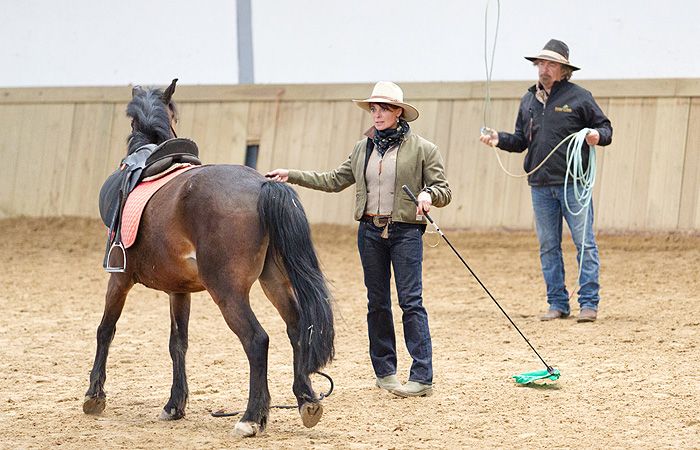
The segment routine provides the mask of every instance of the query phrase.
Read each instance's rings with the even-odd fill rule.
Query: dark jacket
[[[524,161],[524,171],[529,172],[542,162],[557,144],[569,135],[577,132],[584,128],[596,129],[600,135],[599,146],[610,145],[612,138],[612,125],[598,105],[589,91],[564,79],[554,84],[544,106],[535,96],[536,89],[534,84],[522,98],[513,134],[502,132],[498,133],[499,142],[497,147],[512,152],[522,152],[529,149]],[[567,142],[561,146],[542,167],[528,177],[528,183],[532,186],[564,185],[566,170],[566,152]],[[588,167],[589,146],[585,142],[582,150],[584,168]]]

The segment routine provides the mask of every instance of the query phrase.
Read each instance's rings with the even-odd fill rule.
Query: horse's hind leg
[[[104,385],[106,378],[106,362],[110,345],[115,334],[116,324],[121,314],[127,295],[133,284],[131,278],[125,274],[112,274],[109,281],[105,301],[105,307],[102,319],[97,331],[97,342],[96,355],[90,377],[90,385],[85,395],[83,410],[85,414],[98,414],[105,410],[106,403],[106,395],[104,391]]]
[[[171,329],[169,345],[169,350],[173,365],[173,379],[170,398],[160,416],[160,420],[175,420],[184,417],[188,394],[185,358],[188,345],[188,325],[190,313],[191,297],[190,293],[181,293],[177,294],[170,294],[170,307]]]
[[[300,360],[299,333],[305,330],[299,330],[298,312],[291,288],[285,274],[279,268],[272,257],[268,256],[264,269],[259,281],[264,292],[283,318],[287,327],[287,332],[293,351],[294,380],[292,388],[298,403],[299,411],[304,425],[309,428],[315,426],[322,416],[323,408],[312,387],[309,375],[301,369],[302,365]]]
[[[268,420],[270,397],[267,381],[267,365],[269,338],[255,316],[249,304],[248,289],[243,290],[241,286],[228,286],[224,289],[209,288],[212,298],[219,307],[228,326],[240,339],[249,362],[249,395],[247,407],[245,412],[235,428],[236,433],[245,437],[253,436],[264,431]]]

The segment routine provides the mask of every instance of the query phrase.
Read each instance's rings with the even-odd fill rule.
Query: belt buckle
[[[372,218],[372,222],[376,227],[381,228],[387,225],[388,225],[389,217],[387,216],[373,216]]]

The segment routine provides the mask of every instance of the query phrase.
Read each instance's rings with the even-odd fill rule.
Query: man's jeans
[[[382,229],[366,222],[360,222],[358,232],[358,247],[363,268],[368,301],[368,312],[367,316],[370,356],[376,376],[380,378],[397,373],[396,341],[392,315],[390,287],[391,267],[393,266],[396,288],[399,304],[403,312],[402,318],[405,342],[409,353],[413,360],[410,372],[409,380],[428,384],[432,383],[432,347],[427,313],[422,304],[422,255],[423,249],[422,236],[425,226],[401,223],[393,223],[389,225],[389,239],[381,238]]]
[[[540,255],[542,270],[547,289],[547,299],[550,310],[557,310],[566,314],[570,314],[569,295],[565,285],[565,272],[561,246],[562,236],[562,217],[567,221],[577,252],[577,264],[580,260],[582,240],[584,244],[584,253],[578,291],[580,307],[597,310],[599,299],[599,256],[593,230],[593,205],[589,202],[588,209],[575,216],[567,210],[564,198],[564,185],[557,186],[531,186],[532,201],[536,222],[536,228],[540,246]],[[570,184],[566,190],[569,208],[576,214],[581,208],[574,198],[574,189]],[[585,242],[582,236],[585,228]]]

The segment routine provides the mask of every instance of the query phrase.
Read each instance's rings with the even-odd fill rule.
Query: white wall
[[[131,84],[164,84],[177,75],[183,84],[232,84],[237,82],[235,0],[0,0],[0,65],[0,86],[124,85]],[[372,82],[383,78],[399,81],[472,81],[484,79],[484,14],[488,3],[490,40],[493,36],[498,1],[436,0],[408,0],[379,2],[375,0],[251,0],[256,83]],[[548,1],[544,0],[502,0],[498,42],[493,76],[495,80],[531,79],[535,71],[521,56],[538,51],[551,36],[566,41],[571,49],[571,61],[584,69],[575,75],[582,79],[700,77],[700,0],[671,0],[660,3],[631,0]]]
[[[180,77],[182,84],[224,84],[237,82],[236,23],[235,1],[229,0],[0,0],[0,86],[38,86],[125,85],[132,84],[155,85],[168,84],[171,78]]]

